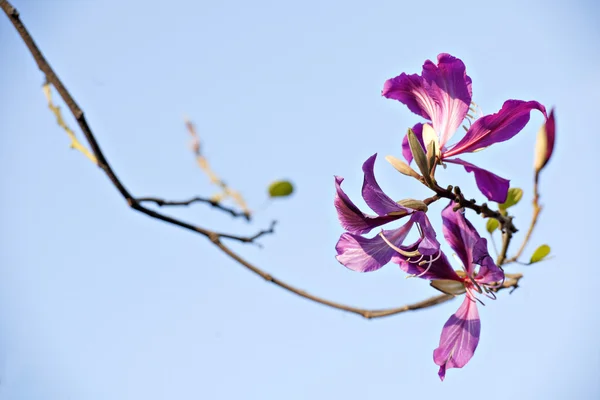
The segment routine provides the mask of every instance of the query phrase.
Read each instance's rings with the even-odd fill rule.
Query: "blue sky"
[[[242,255],[274,275],[318,295],[357,306],[379,308],[417,301],[435,294],[425,281],[409,280],[394,264],[372,274],[353,273],[335,262],[333,248],[341,232],[333,206],[333,175],[345,176],[345,189],[360,205],[361,163],[373,153],[400,155],[402,134],[419,119],[400,104],[380,97],[383,81],[402,72],[419,72],[423,61],[445,51],[462,58],[473,81],[474,99],[486,113],[496,112],[507,98],[539,101],[556,108],[558,135],[554,158],[542,175],[543,215],[526,255],[542,242],[552,245],[554,259],[535,266],[510,268],[525,273],[521,287],[510,296],[504,292],[481,308],[482,336],[475,356],[463,370],[451,370],[442,384],[431,356],[444,323],[459,306],[458,300],[428,310],[372,321],[307,302],[257,278],[226,257],[203,238],[130,211],[102,173],[77,152],[68,150],[68,139],[54,121],[40,89],[44,79],[6,18],[0,18],[0,43],[3,72],[0,76],[0,222],[0,399],[273,399],[470,398],[480,394],[489,399],[595,399],[600,397],[600,315],[597,311],[596,198],[598,136],[594,124],[600,97],[598,6],[590,1],[427,2],[281,1],[164,2],[71,0],[49,1],[14,1],[33,36],[84,111],[113,167],[133,194],[178,199],[215,193],[204,175],[195,167],[183,122],[185,114],[196,123],[213,168],[244,195],[257,213],[252,225],[199,205],[167,212],[206,227],[248,235],[278,219],[277,234],[261,239],[262,247],[232,244]],[[467,158],[508,178],[527,193],[515,210],[522,235],[530,215],[532,152],[541,116],[534,114],[529,126],[513,140]],[[382,186],[393,198],[429,196],[427,190],[399,175],[380,158],[375,171]],[[279,178],[292,178],[298,189],[292,199],[265,204],[266,185]],[[452,167],[440,178],[476,194],[471,177]]]

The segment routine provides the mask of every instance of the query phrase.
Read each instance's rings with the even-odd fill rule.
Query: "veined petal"
[[[473,247],[480,241],[481,237],[471,223],[464,217],[464,210],[453,211],[455,203],[451,201],[448,206],[442,212],[442,217],[443,225],[442,230],[445,238],[450,246],[456,253],[463,264],[466,274],[471,276],[473,269]]]
[[[342,264],[352,270],[360,272],[368,272],[377,270],[389,262],[396,253],[396,251],[386,243],[380,235],[370,238],[366,238],[362,236],[348,233],[343,233],[335,247],[338,254],[335,258]],[[382,232],[390,242],[397,246],[401,246],[412,226],[411,221],[400,228],[395,230],[388,230]]]
[[[383,225],[387,223],[403,217],[398,215],[386,216],[372,216],[365,214],[357,208],[341,188],[341,183],[343,182],[344,178],[336,176],[335,179],[336,191],[336,195],[334,200],[334,204],[338,214],[338,218],[343,228],[352,233],[360,234],[367,233],[375,227]]]
[[[463,153],[477,151],[498,142],[503,142],[513,137],[523,129],[530,119],[530,112],[535,109],[539,110],[546,118],[546,110],[544,106],[536,101],[507,100],[498,113],[485,116],[480,118],[473,123],[464,137],[442,156],[449,157]]]
[[[409,165],[413,159],[412,153],[410,147],[408,140],[408,133],[403,137],[402,148],[402,153],[404,157]],[[423,125],[422,123],[417,123],[419,124],[414,125],[412,129],[419,142],[423,148],[424,152],[426,152],[426,150],[423,139],[422,133]]]
[[[440,138],[440,144],[442,148],[463,121],[468,111],[471,101],[472,94],[471,79],[466,74],[466,69],[464,64],[461,60],[450,55],[442,53],[438,57],[438,65],[428,60],[423,65],[422,75],[408,75],[404,73],[385,82],[382,95],[388,98],[398,100],[407,106],[411,111],[432,121],[432,125]]]
[[[481,192],[483,194],[490,200],[500,203],[504,203],[506,200],[510,184],[510,180],[505,179],[484,169],[460,159],[455,158],[453,159],[444,159],[445,162],[463,165],[467,172],[473,172],[474,174],[477,186]]]
[[[498,267],[490,255],[487,246],[487,241],[484,237],[480,239],[473,248],[473,259],[474,263],[480,265],[479,271],[475,279],[478,283],[485,284],[490,284],[496,282],[501,282],[504,278],[504,273],[502,269]]]
[[[425,212],[416,212],[411,216],[411,220],[417,223],[421,229],[423,235],[418,246],[418,250],[421,254],[426,255],[433,255],[437,254],[440,248],[440,244],[436,238],[436,233],[429,220]]]
[[[400,215],[406,215],[411,214],[413,210],[402,206],[397,203],[384,193],[376,180],[374,173],[374,166],[377,155],[376,153],[365,161],[363,165],[364,179],[362,189],[362,195],[368,206],[380,216],[385,216],[392,213]]]
[[[439,254],[420,257],[406,257],[399,253],[394,254],[391,261],[398,264],[403,271],[411,275],[415,275],[423,279],[432,280],[449,280],[462,281],[450,264],[444,253],[440,250]],[[420,242],[420,240],[408,246],[401,247],[402,250],[409,252],[417,250]]]
[[[478,345],[480,333],[480,321],[477,308],[476,303],[466,295],[462,304],[455,314],[451,316],[444,326],[442,332],[439,345],[433,352],[434,362],[440,366],[438,374],[443,382],[445,376],[446,370],[452,368],[461,368],[466,365],[473,355]]]

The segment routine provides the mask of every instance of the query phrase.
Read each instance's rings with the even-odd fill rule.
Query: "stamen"
[[[417,224],[417,228],[419,232],[419,234],[423,239],[424,235],[424,234],[420,225],[421,224]]]
[[[421,256],[419,257],[420,258],[414,261],[407,260],[408,262],[413,263],[419,263],[419,265],[421,261],[425,256],[421,254]]]
[[[470,280],[472,283],[476,288],[475,290],[479,293],[483,293],[483,291],[480,285],[476,282],[472,276],[468,275],[467,275]]]
[[[389,246],[400,254],[406,257],[416,257],[420,255],[422,254],[417,251],[419,250],[411,251],[406,251],[401,249],[393,244],[383,235],[383,231],[379,233],[379,234],[388,245]]]
[[[441,249],[440,251],[439,249],[438,254],[435,259],[431,255],[429,261],[421,261],[419,264],[419,266],[421,266],[427,263],[429,263],[428,267],[421,273],[417,275],[414,276],[419,277],[420,277],[426,274],[430,269],[433,264],[434,261],[438,260],[441,256]]]
[[[438,255],[434,258],[436,259],[430,259],[428,262],[431,263],[435,262],[436,261],[441,257],[441,252],[442,254],[441,249],[438,253]],[[419,263],[419,265],[423,265],[427,261],[423,261]],[[432,258],[433,258],[433,256],[429,256]]]
[[[486,291],[485,296],[489,298],[489,299],[496,300],[497,298],[497,297],[493,291],[487,290]]]
[[[482,301],[467,290],[466,295],[468,299],[474,302],[478,302],[483,306],[485,306],[485,302],[484,304]]]

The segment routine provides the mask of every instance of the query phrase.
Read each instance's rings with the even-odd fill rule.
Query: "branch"
[[[368,319],[379,318],[398,314],[409,311],[413,311],[431,307],[451,300],[456,296],[445,294],[434,296],[422,301],[395,308],[372,310],[353,307],[328,300],[313,295],[288,284],[263,271],[242,258],[227,247],[216,237],[210,239],[224,252],[239,263],[257,275],[270,282],[286,290],[306,299],[326,306],[358,315]],[[518,287],[519,280],[522,278],[523,274],[505,274],[506,278],[499,287],[495,289],[496,292],[505,289],[511,288],[510,294]]]
[[[48,106],[54,115],[55,115],[57,124],[64,129],[67,134],[71,140],[70,147],[79,151],[91,161],[95,164],[99,164],[98,163],[95,156],[84,146],[81,143],[77,138],[75,134],[68,126],[65,122],[60,111],[60,107],[55,105],[52,100],[51,89],[49,82],[43,85],[43,90],[47,100]]]
[[[212,198],[203,198],[198,196],[187,200],[179,201],[170,201],[155,197],[143,197],[135,199],[140,203],[145,202],[152,202],[160,207],[167,206],[188,206],[192,204],[197,202],[210,204],[213,207],[221,210],[230,214],[234,217],[242,217],[249,221],[250,221],[250,215],[244,212],[241,212],[229,207],[224,206],[214,199]]]
[[[210,182],[218,186],[222,189],[222,193],[215,195],[213,201],[218,203],[222,198],[231,197],[236,204],[241,208],[247,220],[250,220],[251,211],[249,209],[245,201],[240,193],[230,187],[214,173],[209,164],[207,158],[202,155],[199,136],[193,123],[186,119],[185,124],[192,138],[192,147],[197,163],[200,168],[209,178]]]
[[[537,222],[539,215],[542,211],[542,207],[539,203],[539,171],[536,171],[534,179],[534,187],[533,210],[532,219],[529,228],[523,241],[517,253],[512,257],[505,262],[509,263],[517,261],[522,254],[528,243],[530,239]]]
[[[427,308],[446,302],[455,297],[451,295],[443,294],[415,303],[395,308],[373,310],[358,308],[331,301],[308,293],[272,276],[244,259],[223,243],[221,239],[237,240],[243,243],[252,243],[264,235],[273,233],[275,221],[268,230],[263,230],[252,236],[246,237],[226,234],[212,231],[169,216],[143,206],[142,202],[153,202],[159,205],[186,205],[185,202],[169,202],[154,197],[136,198],[132,196],[110,166],[85,118],[84,114],[46,60],[21,21],[18,13],[7,0],[0,0],[0,6],[13,24],[34,58],[40,70],[45,74],[47,82],[54,86],[77,121],[89,145],[98,165],[103,171],[131,208],[147,216],[205,236],[221,250],[231,258],[255,274],[285,290],[311,301],[336,309],[356,314],[368,319],[394,315],[409,311]],[[522,274],[513,274],[511,278],[507,273],[507,278],[497,290],[509,288],[515,289]],[[474,202],[462,205],[493,217],[498,218],[486,205],[476,206]],[[425,199],[425,203],[429,204],[443,197],[454,199],[448,192],[440,188],[435,196]],[[198,200],[191,199],[188,204]],[[458,204],[463,204],[461,199]]]
[[[504,215],[497,211],[490,209],[487,205],[487,203],[477,204],[475,199],[467,200],[459,187],[450,185],[446,190],[435,183],[434,185],[427,185],[436,192],[436,196],[426,199],[427,204],[435,201],[440,198],[446,198],[452,200],[457,203],[455,210],[462,208],[468,208],[485,217],[497,219],[500,223],[503,234],[502,248],[498,256],[496,263],[499,267],[509,262],[506,260],[508,250],[513,234],[518,231],[512,221],[513,217],[509,215]],[[532,228],[529,229],[531,233]]]

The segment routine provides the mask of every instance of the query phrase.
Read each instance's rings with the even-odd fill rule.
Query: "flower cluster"
[[[486,239],[480,235],[465,215],[465,210],[450,197],[450,202],[441,212],[443,236],[462,264],[459,270],[454,269],[441,249],[436,232],[427,215],[429,201],[408,200],[394,201],[381,188],[373,175],[377,154],[367,158],[363,165],[362,197],[375,215],[365,214],[354,204],[342,189],[343,178],[335,176],[336,193],[334,202],[341,225],[345,230],[336,245],[337,260],[351,270],[362,272],[376,271],[391,262],[397,264],[405,273],[430,281],[431,286],[444,293],[455,296],[465,294],[462,304],[443,327],[439,345],[433,352],[434,361],[439,367],[439,376],[443,381],[447,369],[464,367],[472,357],[478,344],[480,332],[480,322],[477,307],[481,295],[495,299],[495,292],[505,279],[504,273],[489,254]],[[419,175],[407,165],[403,164],[408,173],[433,189],[439,187],[433,178],[436,165],[459,164],[474,175],[477,186],[483,195],[492,201],[502,203],[506,201],[510,181],[455,156],[475,152],[496,143],[508,140],[520,132],[530,120],[530,111],[539,110],[546,120],[543,131],[544,137],[537,149],[536,170],[546,164],[551,155],[554,143],[554,113],[548,115],[544,106],[536,101],[507,100],[497,113],[476,118],[468,112],[476,112],[472,97],[472,82],[462,61],[448,54],[439,54],[437,65],[428,60],[424,63],[421,75],[404,73],[385,82],[382,95],[387,98],[400,101],[414,113],[428,120],[415,124],[404,139],[402,152],[409,165],[414,158],[424,176]],[[370,237],[365,236],[373,229],[398,220],[406,221],[400,227],[381,231]],[[447,144],[462,124],[467,133],[454,145]],[[415,226],[418,231],[417,240],[406,245],[408,235]]]

